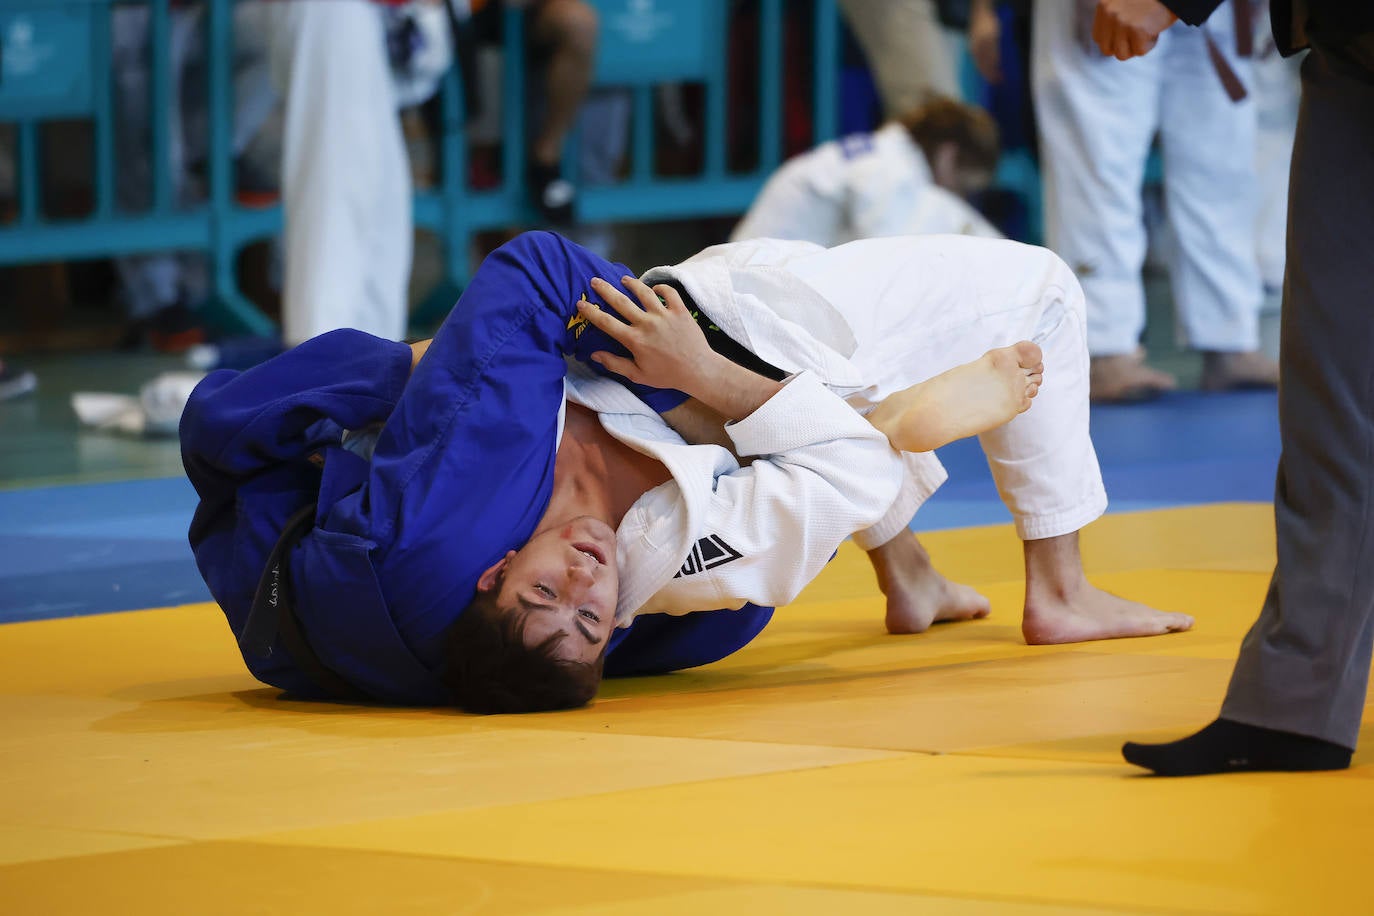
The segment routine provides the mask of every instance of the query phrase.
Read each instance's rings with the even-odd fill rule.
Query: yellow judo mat
[[[247,676],[219,610],[209,604],[1,626],[0,913],[99,913],[707,913],[1374,913],[1374,884],[1364,872],[1374,853],[1374,767],[1366,750],[1346,773],[1157,779],[1139,774],[1117,756],[1122,740],[1176,738],[1214,718],[1242,635],[1257,613],[1273,560],[1271,508],[1239,503],[1110,516],[1085,531],[1084,556],[1094,581],[1123,595],[1198,617],[1192,633],[1061,647],[1029,648],[1020,640],[1021,554],[1009,525],[922,535],[945,574],[981,587],[993,601],[992,617],[903,638],[884,635],[881,598],[863,557],[850,545],[753,645],[729,660],[692,673],[607,683],[594,707],[570,713],[480,719],[452,712],[286,702]]]

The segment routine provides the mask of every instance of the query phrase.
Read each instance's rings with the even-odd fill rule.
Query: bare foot
[[[988,599],[968,586],[951,582],[934,569],[928,555],[913,533],[908,531],[900,534],[884,545],[868,553],[878,577],[880,588],[887,599],[885,622],[888,632],[896,635],[921,633],[937,622],[975,619],[986,617],[991,609]]]
[[[1194,618],[1185,614],[1160,611],[1106,592],[1084,581],[1082,589],[1070,597],[1057,600],[1032,599],[1028,592],[1022,626],[1023,636],[1028,644],[1039,645],[1070,643],[1115,638],[1151,636],[1188,630],[1193,626]]]
[[[1022,631],[1026,642],[1033,645],[1056,644],[1115,638],[1159,635],[1190,629],[1195,621],[1189,615],[1160,611],[1106,592],[1089,583],[1084,572],[1080,553],[1078,531],[1050,538],[1028,540],[1023,543],[1026,567],[1026,592]]]
[[[959,439],[978,434],[1004,424],[1029,408],[1044,376],[1041,347],[1027,340],[1011,346],[990,350],[977,360],[954,368],[887,397],[869,415],[870,422],[885,434],[895,449],[911,452],[929,451]]]
[[[1205,351],[1201,386],[1204,390],[1213,391],[1264,388],[1275,388],[1279,380],[1279,364],[1260,351],[1237,352]]]
[[[1176,387],[1176,380],[1172,376],[1149,367],[1144,363],[1145,355],[1143,350],[1138,349],[1132,353],[1093,357],[1090,364],[1090,396],[1093,401],[1108,403],[1134,402],[1152,399]]]

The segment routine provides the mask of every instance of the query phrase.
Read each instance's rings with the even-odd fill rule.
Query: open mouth
[[[600,548],[594,544],[585,542],[581,542],[573,545],[576,550],[592,558],[599,565],[605,565],[606,562],[604,554]]]

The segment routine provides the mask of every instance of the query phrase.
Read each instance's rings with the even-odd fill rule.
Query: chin
[[[612,546],[615,541],[615,529],[605,522],[595,517],[588,516],[583,519],[581,527],[588,533],[600,539],[607,540]]]

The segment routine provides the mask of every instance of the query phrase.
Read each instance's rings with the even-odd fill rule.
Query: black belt
[[[242,653],[262,658],[270,657],[278,638],[297,665],[317,686],[333,698],[366,701],[370,698],[324,664],[309,644],[295,612],[289,573],[289,553],[312,528],[317,506],[312,502],[291,516],[268,557],[253,599],[249,614],[238,640]]]
[[[788,373],[768,363],[728,336],[702,312],[683,286],[678,282],[670,280],[667,285],[672,286],[680,295],[685,306],[703,332],[711,349],[736,364],[773,381],[781,381],[787,377]]]

